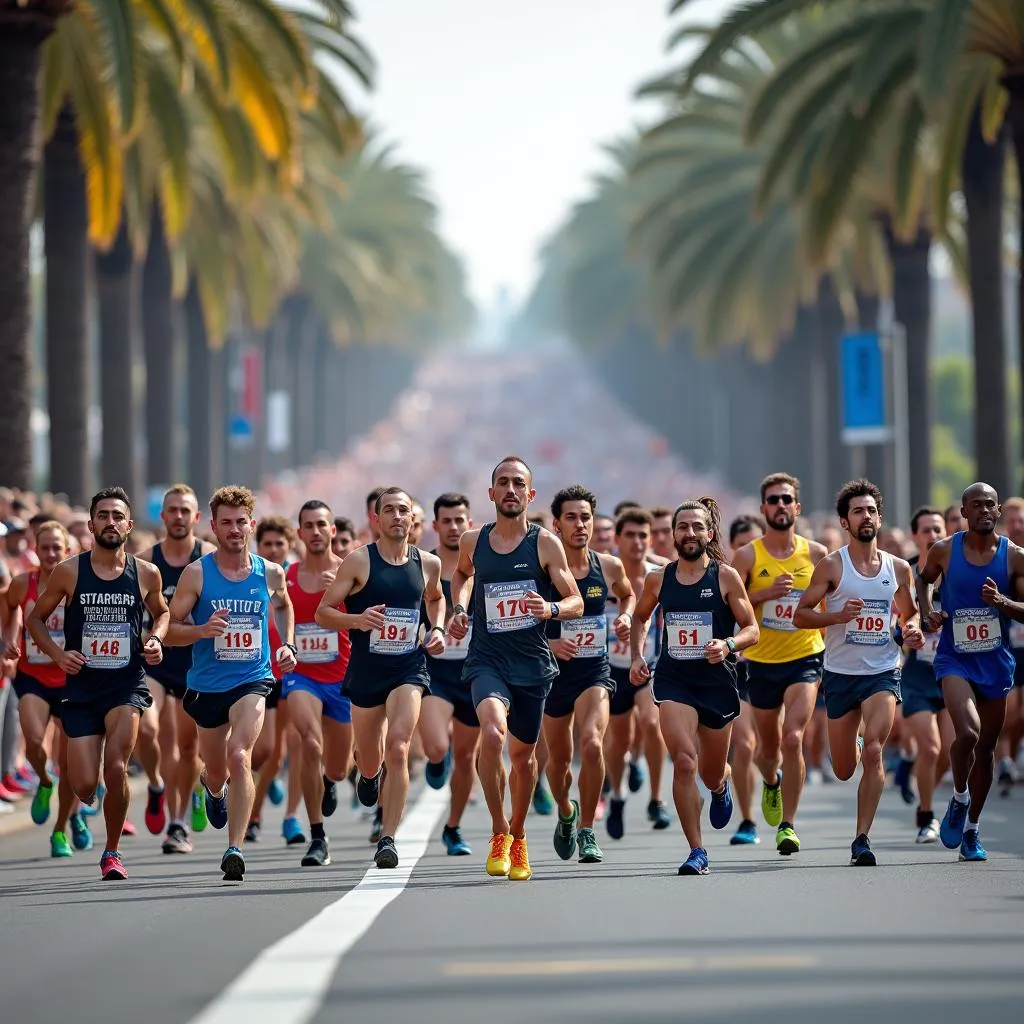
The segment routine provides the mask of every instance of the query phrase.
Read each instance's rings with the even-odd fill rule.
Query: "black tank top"
[[[377,545],[373,543],[367,548],[370,565],[368,578],[363,588],[345,599],[346,612],[357,615],[370,607],[384,604],[387,621],[381,629],[370,631],[356,629],[350,630],[351,654],[344,685],[364,691],[377,691],[404,680],[413,681],[426,672],[426,657],[419,640],[421,606],[425,587],[419,548],[409,546],[407,561],[401,565],[394,565],[381,558]]]
[[[90,552],[79,554],[76,586],[72,599],[66,606],[64,626],[66,649],[80,651],[88,660],[78,674],[67,677],[67,694],[69,698],[85,699],[98,692],[125,689],[144,684],[141,634],[144,609],[135,557],[128,553],[124,570],[118,578],[109,581],[100,579],[93,570]]]
[[[691,585],[681,585],[676,576],[678,561],[665,566],[659,599],[664,621],[661,652],[655,672],[663,679],[676,679],[688,685],[703,683],[725,683],[736,687],[735,658],[730,655],[723,663],[711,664],[705,659],[704,646],[712,639],[725,639],[734,636],[736,622],[732,610],[721,594],[718,562],[712,559],[700,581]]]
[[[551,592],[551,580],[541,565],[538,550],[540,527],[536,524],[528,524],[527,534],[514,551],[501,555],[491,548],[489,538],[494,526],[493,522],[484,526],[479,534],[473,558],[475,570],[472,604],[473,633],[462,677],[469,681],[480,671],[493,671],[508,685],[536,686],[549,683],[558,672],[555,660],[547,644],[545,622],[530,615],[525,609],[525,594],[530,589],[544,596]]]
[[[469,637],[456,642],[448,636],[444,654],[438,657],[427,655],[427,665],[431,679],[450,687],[462,687],[462,672],[468,650]],[[451,615],[452,605],[450,580],[442,579],[441,584],[446,604],[447,615]],[[424,609],[423,618],[426,623],[426,614]]]
[[[589,681],[598,681],[604,677],[610,677],[608,655],[608,623],[605,612],[608,599],[608,589],[598,554],[589,550],[589,572],[583,579],[577,581],[584,600],[583,617],[572,620],[548,620],[547,635],[550,639],[565,638],[577,643],[577,655],[568,661],[556,659],[559,674],[553,689],[574,688]]]
[[[192,664],[192,646],[183,647],[165,647],[161,664],[146,667],[147,673],[158,681],[164,681],[184,685],[187,674]],[[173,566],[168,563],[163,553],[161,543],[152,548],[152,561],[161,573],[164,599],[169,603],[186,566]],[[186,565],[200,559],[202,551],[202,541],[196,540]],[[147,613],[147,626],[150,618]]]

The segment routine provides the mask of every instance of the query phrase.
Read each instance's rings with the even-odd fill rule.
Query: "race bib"
[[[131,659],[131,624],[126,622],[105,623],[95,623],[85,622],[82,631],[82,653],[85,657],[87,666],[94,669],[109,670],[126,668],[129,664]]]
[[[461,661],[466,659],[472,634],[472,620],[470,620],[468,632],[464,638],[458,639],[452,637],[450,633],[445,636],[445,649],[440,655],[436,656],[436,660],[451,661]]]
[[[59,605],[46,621],[46,625],[51,641],[63,650],[65,646],[64,627],[64,605]],[[39,649],[28,630],[25,629],[25,647],[27,663],[36,665],[45,664],[52,664],[51,659]]]
[[[844,642],[851,645],[880,647],[887,645],[891,640],[891,603],[883,598],[864,601],[864,606],[854,619],[846,623]]]
[[[339,657],[339,637],[336,631],[326,630],[313,623],[295,624],[295,642],[297,650],[297,661],[301,663],[331,663]]]
[[[407,654],[414,650],[418,643],[418,633],[420,617],[419,610],[387,607],[384,612],[385,618],[384,624],[370,633],[369,650],[375,654],[391,656]]]
[[[256,615],[230,614],[227,620],[227,629],[223,634],[214,638],[215,661],[243,662],[256,661],[262,659],[262,622]]]
[[[998,649],[1002,643],[1001,625],[998,613],[994,608],[980,608],[958,609],[952,615],[952,628],[954,648],[957,653],[968,654],[987,653]]]
[[[1010,620],[1009,629],[1009,640],[1011,648],[1015,650],[1020,650],[1024,649],[1024,623]]]
[[[561,622],[561,639],[573,641],[576,645],[575,657],[586,658],[603,657],[607,652],[607,624],[604,616],[589,616]]]
[[[711,612],[666,612],[664,616],[667,636],[667,653],[675,660],[693,660],[706,658],[704,647],[713,639],[713,617]]]
[[[940,634],[939,632],[924,634],[924,646],[917,651],[917,660],[922,663],[930,666],[934,664],[939,642]]]
[[[531,580],[503,583],[484,583],[485,616],[488,633],[502,633],[529,628],[537,624],[537,620],[527,609],[525,594],[530,591],[536,592],[536,582]]]
[[[769,601],[765,601],[761,607],[761,627],[770,630],[784,632],[796,631],[797,627],[793,625],[793,616],[804,591],[795,589],[782,597]]]

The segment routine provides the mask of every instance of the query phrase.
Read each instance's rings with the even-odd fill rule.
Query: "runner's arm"
[[[446,615],[446,605],[441,584],[441,563],[439,558],[424,552],[421,556],[427,569],[425,580],[424,600],[426,605],[428,630],[440,630],[443,635]]]
[[[365,618],[366,612],[355,614],[343,612],[338,608],[357,588],[362,586],[368,576],[369,562],[368,550],[365,546],[354,551],[346,557],[339,567],[333,580],[325,591],[315,614],[315,622],[323,628],[335,631],[345,631],[353,629],[368,629]]]
[[[20,642],[23,623],[23,615],[21,604],[27,591],[29,574],[20,574],[11,583],[5,594],[0,599],[0,604],[5,605],[8,613],[6,623],[0,635],[0,656],[15,660],[20,657],[21,649]]]
[[[624,567],[620,559],[612,555],[600,554],[600,559],[609,588],[619,601],[619,617],[628,616],[631,621],[636,604],[636,597]]]
[[[26,626],[38,649],[55,663],[61,664],[64,650],[51,640],[46,621],[63,601],[71,602],[77,580],[77,556],[72,556],[57,565],[37,598],[31,611],[26,618]]]
[[[719,568],[720,583],[725,582],[724,596],[740,629],[732,638],[735,645],[734,651],[741,651],[757,644],[760,633],[752,605],[743,583],[741,576],[733,567],[723,564]]]
[[[835,560],[830,556],[821,561],[815,568],[808,588],[804,591],[793,617],[793,625],[800,629],[819,629],[847,621],[838,613],[829,612],[817,608],[837,582]]]
[[[283,568],[275,563],[266,562],[266,567],[268,588],[270,592],[271,603],[277,629],[283,645],[294,648],[294,627],[295,623],[294,608],[288,593],[285,572]]]
[[[987,578],[982,589],[982,597],[984,602],[1016,622],[1024,622],[1024,549],[1011,543],[1009,552],[1008,565],[1010,584],[1017,601],[999,591],[994,580]]]
[[[664,568],[653,570],[645,577],[643,589],[634,609],[631,623],[630,646],[631,660],[634,661],[642,656],[647,634],[648,623],[657,606],[663,577]]]
[[[896,558],[893,562],[897,580],[897,590],[894,596],[894,603],[899,616],[899,622],[903,644],[911,649],[920,648],[924,641],[917,605],[914,596],[914,580],[912,568],[905,560]]]
[[[165,643],[170,621],[169,610],[162,591],[163,586],[160,571],[153,563],[137,558],[143,600],[152,620],[149,636],[157,639],[162,647]]]
[[[754,546],[749,542],[739,549],[732,560],[731,565],[739,575],[745,589],[749,587],[751,573],[753,569],[755,560]],[[779,584],[776,576],[772,586],[758,590],[752,593],[747,589],[747,597],[752,607],[756,607],[785,595],[791,589],[792,577],[785,577],[789,580],[789,584]]]
[[[936,542],[928,552],[924,565],[919,567],[915,585],[917,604],[922,625],[932,632],[939,628],[934,620],[935,614],[932,607],[932,587],[948,569],[950,547],[949,539]]]
[[[583,615],[584,603],[576,580],[569,568],[564,549],[560,540],[546,530],[542,530],[538,538],[538,555],[542,566],[548,574],[552,584],[560,599],[556,602],[559,606],[558,619],[563,620],[578,618]],[[545,618],[553,618],[552,602],[545,602],[545,612],[538,617]]]
[[[199,626],[186,621],[191,615],[199,598],[202,587],[202,568],[200,562],[194,562],[185,567],[173,594],[168,609],[170,621],[164,641],[166,646],[189,646],[199,639],[210,638],[217,634],[207,628],[209,623]],[[211,620],[224,621],[227,616],[215,613]]]
[[[465,608],[468,597],[468,590],[469,582],[475,574],[475,567],[473,562],[479,529],[467,530],[460,539],[459,559],[450,584],[453,614],[455,609],[460,607]]]

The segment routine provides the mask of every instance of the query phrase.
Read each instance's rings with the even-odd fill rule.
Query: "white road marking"
[[[444,975],[463,977],[507,977],[524,976],[628,973],[653,973],[687,971],[701,972],[712,971],[766,971],[807,969],[816,965],[817,957],[808,955],[761,955],[740,953],[729,957],[694,957],[682,956],[579,960],[529,961],[502,961],[492,962],[474,961],[447,963],[441,968]]]
[[[371,866],[357,885],[306,923],[262,952],[249,967],[189,1024],[238,1024],[239,1019],[249,1024],[306,1024],[317,1012],[343,957],[369,929],[381,912],[403,892],[417,863],[423,856],[440,817],[448,805],[448,787],[435,791],[427,787],[409,810],[395,837],[400,857],[399,868],[385,872]]]

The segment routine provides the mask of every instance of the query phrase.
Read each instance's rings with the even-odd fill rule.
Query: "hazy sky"
[[[542,240],[557,225],[571,203],[586,194],[588,176],[603,166],[598,144],[628,129],[644,112],[631,98],[636,83],[669,65],[663,47],[669,33],[668,0],[402,0],[356,0],[359,22],[353,27],[374,52],[380,66],[378,87],[369,101],[372,116],[399,145],[404,158],[425,168],[442,210],[442,231],[466,261],[474,299],[489,305],[501,285],[508,285],[517,300],[528,290],[536,272],[535,253]],[[709,20],[733,0],[699,0],[693,4],[694,20]]]

